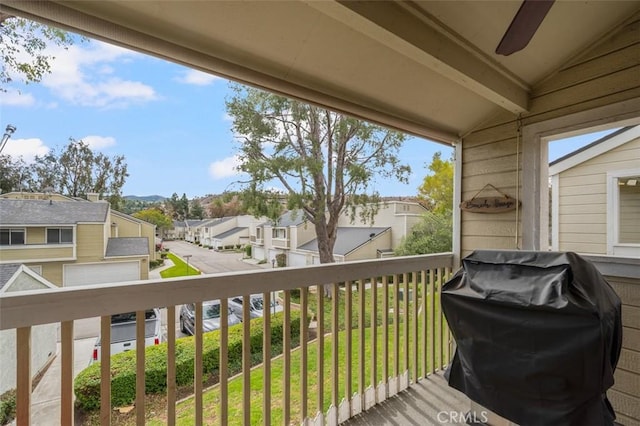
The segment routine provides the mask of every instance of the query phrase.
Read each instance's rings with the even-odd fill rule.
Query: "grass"
[[[168,258],[173,261],[174,265],[170,268],[160,271],[161,278],[170,278],[183,276],[194,275],[199,275],[202,273],[185,262],[179,257],[172,253],[168,253]]]
[[[409,277],[408,286],[414,292],[408,306],[409,320],[405,325],[404,316],[405,302],[398,297],[399,319],[397,324],[393,323],[395,315],[391,311],[388,316],[386,339],[388,351],[388,377],[417,369],[421,376],[432,370],[433,365],[442,365],[450,357],[448,344],[442,345],[440,335],[447,336],[446,325],[440,323],[439,294],[434,295],[435,323],[427,328],[427,370],[425,371],[421,361],[424,350],[422,346],[423,326],[418,320],[418,346],[414,347],[414,300],[419,300],[418,308],[422,308],[422,285],[415,286]],[[347,379],[350,384],[350,394],[359,390],[360,365],[364,368],[362,389],[372,385],[372,365],[373,349],[371,321],[372,288],[362,290],[365,297],[363,325],[364,347],[362,359],[359,354],[361,332],[359,328],[358,308],[360,301],[360,294],[354,285],[352,296],[352,314],[349,320],[345,313],[346,292],[340,290],[338,301],[339,322],[338,343],[338,401],[342,400],[346,394]],[[323,394],[322,407],[318,407],[318,341],[314,340],[308,344],[307,357],[307,417],[314,417],[318,411],[326,412],[331,404],[332,392],[332,373],[333,335],[327,334],[324,341],[323,376]],[[271,420],[273,424],[282,424],[284,415],[284,363],[282,357],[271,360]],[[291,352],[291,367],[289,378],[291,401],[290,423],[302,423],[301,400],[302,352],[297,349]],[[262,424],[264,394],[263,389],[263,368],[259,366],[250,371],[251,424]],[[243,413],[242,392],[242,375],[228,381],[228,420],[231,425],[242,424]],[[220,391],[217,385],[203,393],[203,418],[205,424],[219,424]],[[166,425],[166,396],[148,396],[146,407],[147,425]],[[377,361],[375,384],[380,383],[384,376],[382,363],[385,334],[382,325],[382,308],[383,290],[378,287],[377,334]],[[191,425],[195,423],[194,399],[190,397],[176,404],[177,425]],[[351,322],[351,374],[347,377],[347,358],[346,354],[347,332],[344,325]],[[331,331],[331,299],[323,299],[325,318],[324,332]],[[135,410],[126,416],[114,416],[114,425],[135,425]],[[310,312],[317,312],[318,298],[316,293],[309,293],[308,301]],[[428,325],[431,321],[432,303],[431,292],[427,289],[426,307]],[[394,287],[390,285],[388,307],[392,311],[396,303]],[[413,351],[418,353],[418,365],[413,367]],[[405,341],[408,341],[409,352],[405,357]],[[187,395],[190,389],[181,389],[180,395]],[[403,289],[405,284],[400,283],[398,288]],[[432,340],[432,328],[435,333]]]

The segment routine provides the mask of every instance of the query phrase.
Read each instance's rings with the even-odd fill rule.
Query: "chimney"
[[[99,194],[97,193],[87,193],[86,196],[88,201],[95,202],[99,201]]]

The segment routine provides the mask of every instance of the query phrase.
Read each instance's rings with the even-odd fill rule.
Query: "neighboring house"
[[[0,296],[5,293],[20,291],[49,289],[57,287],[29,268],[19,263],[10,263],[8,264],[0,264]],[[31,366],[34,378],[42,371],[54,357],[56,353],[57,331],[57,323],[33,326],[31,330],[31,337],[36,344],[32,345],[31,358]],[[0,331],[0,380],[0,395],[7,391],[16,387],[16,329]]]
[[[185,221],[187,228],[185,235],[185,240],[190,242],[197,243],[217,249],[221,249],[232,246],[236,247],[248,244],[250,239],[250,229],[255,228],[256,224],[264,222],[266,218],[256,218],[251,215],[241,215],[239,216],[200,220],[198,221],[193,220]]]
[[[601,254],[631,257],[640,257],[640,126],[623,128],[574,152],[551,163],[549,169],[552,188],[552,249],[592,254]]]
[[[336,243],[334,249],[334,258],[337,262],[385,257],[390,256],[402,240],[427,211],[423,206],[415,202],[397,201],[381,202],[372,222],[364,222],[360,217],[361,209],[357,209],[352,222],[350,211],[345,211],[338,220],[338,229]],[[267,222],[251,229],[252,258],[271,261],[280,253],[286,253],[288,266],[301,266],[320,263],[314,226],[305,220],[303,210],[288,211],[275,222]]]
[[[163,229],[163,239],[168,240],[185,240],[185,235],[186,225],[184,221],[173,220],[173,224],[172,228],[168,229]]]
[[[71,286],[148,279],[149,261],[155,259],[155,226],[111,209],[109,203],[97,200],[95,196],[87,197],[93,201],[73,199],[56,194],[14,192],[0,195],[0,264],[11,263],[25,264],[51,282],[58,286]]]

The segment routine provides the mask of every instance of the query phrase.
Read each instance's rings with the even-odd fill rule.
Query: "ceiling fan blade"
[[[527,46],[547,14],[555,0],[524,0],[496,49],[495,53],[506,56],[521,50]]]

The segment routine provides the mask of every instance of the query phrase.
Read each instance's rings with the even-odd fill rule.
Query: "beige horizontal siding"
[[[585,214],[606,214],[606,203],[599,203],[597,204],[564,204],[560,206],[559,211],[560,215],[572,215],[584,213]]]
[[[563,251],[584,253],[587,254],[600,254],[606,251],[606,244],[597,244],[579,243],[575,243],[565,242],[561,244],[561,250]]]
[[[587,184],[580,186],[565,186],[561,184],[560,193],[560,197],[579,195],[587,194],[594,195],[600,194],[601,195],[606,196],[606,192],[607,188],[604,182],[605,179],[601,179],[604,181],[598,184]]]
[[[586,185],[603,184],[603,176],[596,174],[591,174],[579,176],[567,176],[563,174],[560,177],[560,182],[562,187],[570,187]]]
[[[560,215],[560,221],[561,229],[564,224],[587,224],[589,225],[594,224],[600,224],[606,222],[606,214],[586,214],[570,214]]]
[[[602,245],[606,247],[606,234],[601,234],[586,232],[587,233],[579,234],[575,233],[569,234],[560,233],[560,241],[568,243],[581,243],[598,244]]]

